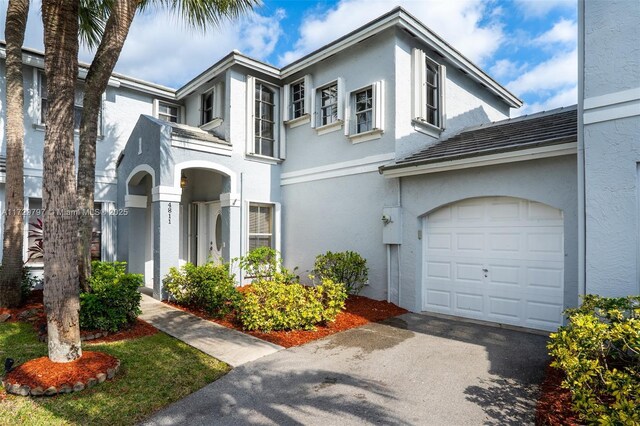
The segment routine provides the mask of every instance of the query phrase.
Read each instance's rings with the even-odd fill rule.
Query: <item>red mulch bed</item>
[[[0,314],[8,313],[12,315],[8,322],[16,322],[20,321],[32,323],[37,333],[42,333],[46,328],[46,316],[43,304],[43,290],[33,290],[25,303],[22,307],[13,309],[4,308],[0,308]],[[111,333],[104,337],[85,341],[85,343],[104,343],[138,338],[155,334],[159,331],[147,322],[137,319],[133,325],[116,333]],[[99,330],[81,330],[81,336],[96,334]]]
[[[118,363],[117,359],[104,353],[87,351],[83,353],[82,357],[74,361],[66,363],[55,363],[50,361],[48,357],[42,357],[25,362],[7,374],[5,381],[12,384],[28,385],[31,389],[38,387],[46,389],[52,386],[58,388],[65,384],[72,386],[77,382],[87,383],[88,379],[95,378],[98,373],[106,373],[108,369],[115,368]]]
[[[256,331],[249,331],[243,330],[242,326],[233,313],[221,319],[212,317],[202,310],[186,307],[170,302],[165,302],[176,308],[186,311],[203,318],[210,320],[227,327],[235,329],[263,340],[271,342],[287,348],[304,344],[327,336],[335,333],[364,325],[368,323],[380,321],[409,312],[393,304],[385,301],[376,301],[363,296],[350,295],[346,302],[344,311],[339,314],[334,322],[323,325],[318,325],[314,331],[274,331],[267,333]]]
[[[561,387],[561,383],[565,377],[564,373],[558,369],[548,365],[545,372],[545,378],[541,385],[541,395],[537,403],[536,412],[536,425],[543,426],[576,426],[581,424],[577,414],[572,411],[571,404],[571,395],[569,390]]]
[[[136,322],[131,326],[116,333],[109,334],[105,337],[89,340],[82,343],[105,343],[124,340],[135,339],[156,334],[159,331],[154,326],[140,319],[136,319]],[[81,335],[86,333],[91,334],[92,332],[82,330]]]

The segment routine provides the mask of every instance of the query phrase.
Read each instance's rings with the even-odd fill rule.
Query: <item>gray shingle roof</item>
[[[230,143],[216,136],[197,127],[190,126],[186,125],[169,122],[163,122],[163,124],[167,124],[171,126],[172,130],[172,135],[175,136],[192,139],[213,143],[228,145],[232,145]]]
[[[438,141],[428,147],[404,157],[389,165],[381,167],[382,171],[439,162],[525,149],[572,142],[577,141],[577,106],[572,106],[539,113],[500,121],[464,129],[458,133]]]

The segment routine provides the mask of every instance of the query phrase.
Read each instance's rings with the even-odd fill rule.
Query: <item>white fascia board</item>
[[[117,73],[113,73],[109,80],[108,85],[112,87],[126,87],[141,92],[170,99],[175,99],[175,90],[170,88],[130,77]],[[40,69],[44,69],[44,59],[43,54],[23,50],[22,60],[24,65],[28,65]],[[89,68],[89,64],[79,63],[78,78],[85,79]],[[0,58],[6,58],[6,47],[0,47]]]
[[[524,103],[520,99],[498,83],[489,76],[461,53],[431,31],[421,23],[411,16],[401,12],[400,16],[398,19],[398,25],[414,33],[424,43],[432,47],[437,52],[446,58],[454,65],[464,70],[467,74],[478,82],[483,84],[496,95],[503,99],[512,107],[517,108],[521,107]]]
[[[575,154],[577,153],[577,142],[568,143],[500,153],[440,162],[418,165],[414,166],[408,165],[402,168],[383,170],[382,173],[386,178],[394,178],[449,171],[470,168],[488,166],[500,164],[532,160]]]
[[[279,69],[269,65],[252,59],[236,52],[232,52],[216,64],[177,90],[176,95],[176,99],[181,99],[189,94],[198,88],[203,84],[235,65],[241,65],[279,79],[281,76]]]
[[[435,34],[414,18],[403,11],[399,12],[376,22],[349,37],[339,41],[320,50],[306,58],[289,66],[285,66],[281,71],[281,77],[286,78],[313,64],[323,60],[380,32],[397,25],[413,33],[424,43],[432,48],[450,61],[453,65],[463,69],[471,77],[482,84],[512,107],[517,108],[522,106],[523,102],[513,94],[490,77],[463,55]]]

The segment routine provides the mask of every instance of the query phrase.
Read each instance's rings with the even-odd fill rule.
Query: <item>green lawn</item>
[[[122,363],[120,371],[114,380],[105,382],[82,392],[52,397],[28,398],[9,395],[0,404],[0,425],[57,425],[78,424],[115,426],[134,424],[166,405],[183,397],[226,374],[230,370],[229,366],[161,332],[154,335],[132,340],[102,344],[83,344],[86,350],[105,352],[119,358]],[[46,344],[39,342],[31,325],[20,323],[2,323],[0,327],[0,368],[4,367],[4,359],[8,357],[16,359],[16,365],[30,359],[46,355]],[[0,393],[4,392],[0,385]]]

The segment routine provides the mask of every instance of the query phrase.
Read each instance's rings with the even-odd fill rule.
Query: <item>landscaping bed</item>
[[[114,380],[107,380],[99,385],[78,393],[64,394],[43,398],[27,398],[7,394],[0,386],[0,424],[49,425],[89,424],[114,426],[135,424],[167,405],[188,395],[221,377],[230,370],[229,366],[161,332],[134,339],[103,343],[92,342],[83,344],[84,352],[101,352],[121,360],[121,367]],[[29,360],[47,355],[47,345],[39,342],[37,334],[31,325],[20,322],[0,323],[0,360],[10,357],[15,359],[17,365]]]
[[[235,311],[221,318],[215,318],[203,310],[191,307],[186,307],[170,302],[164,302],[174,307],[215,322],[222,325],[287,348],[304,344],[338,332],[364,325],[371,322],[376,322],[409,312],[393,304],[385,301],[376,301],[363,296],[350,295],[345,304],[345,310],[337,315],[336,320],[325,325],[318,325],[315,330],[273,331],[267,333],[258,331],[246,331],[236,317]],[[246,291],[247,287],[242,288]]]
[[[536,425],[541,426],[576,426],[580,424],[577,414],[571,409],[571,395],[569,390],[560,386],[566,375],[560,370],[548,365],[545,372],[545,377],[540,387],[540,396],[537,403],[536,410]]]

